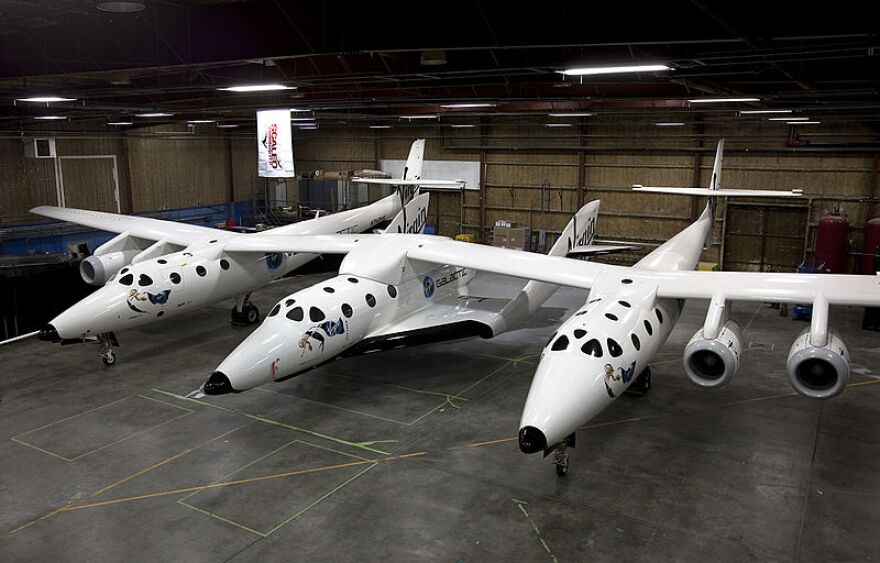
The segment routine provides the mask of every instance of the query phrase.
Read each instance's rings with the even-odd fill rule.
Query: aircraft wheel
[[[557,476],[562,477],[566,476],[569,468],[569,464],[567,459],[564,460],[566,461],[555,464],[555,468]]]
[[[251,304],[247,304],[244,308],[243,312],[242,312],[245,324],[250,325],[256,324],[260,321],[260,317],[258,308]]]
[[[116,354],[111,351],[102,354],[101,358],[104,365],[109,367],[116,363]]]

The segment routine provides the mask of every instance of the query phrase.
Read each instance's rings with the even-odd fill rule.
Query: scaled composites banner
[[[262,177],[295,177],[293,157],[293,152],[289,109],[257,111],[258,174]]]

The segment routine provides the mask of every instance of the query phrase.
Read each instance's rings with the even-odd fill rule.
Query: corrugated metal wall
[[[599,198],[602,202],[599,237],[656,243],[666,240],[699,214],[702,204],[688,197],[631,193],[631,184],[708,186],[715,143],[722,132],[728,135],[722,184],[728,188],[801,188],[811,197],[800,201],[782,200],[744,201],[730,213],[720,204],[714,246],[703,258],[737,269],[787,269],[812,250],[815,224],[824,212],[838,205],[852,222],[851,251],[861,248],[861,229],[868,217],[873,155],[869,153],[785,153],[788,127],[774,123],[744,125],[732,134],[729,127],[688,123],[685,127],[663,128],[647,123],[587,119],[571,128],[547,129],[542,122],[525,123],[521,117],[483,119],[482,125],[469,129],[451,129],[402,124],[390,130],[371,130],[361,127],[323,127],[317,131],[294,131],[297,171],[376,169],[381,158],[404,159],[414,138],[427,137],[426,159],[481,161],[482,191],[433,192],[429,222],[437,224],[441,234],[471,233],[490,243],[492,226],[499,218],[548,232],[551,241],[580,203]],[[95,140],[58,139],[59,154],[116,154],[119,158],[119,177],[123,211],[183,207],[247,199],[262,193],[266,182],[256,176],[254,141],[247,137],[177,137],[146,136]],[[51,161],[23,160],[20,140],[0,140],[1,222],[29,220],[27,209],[35,205],[55,203],[54,168]],[[867,134],[863,129],[853,127],[822,129],[823,133]],[[632,263],[638,256],[618,256],[610,260]],[[373,200],[381,193],[373,187]]]

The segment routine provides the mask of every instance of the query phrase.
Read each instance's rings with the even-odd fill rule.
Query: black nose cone
[[[215,371],[208,379],[203,386],[203,390],[206,395],[220,395],[235,392],[228,377],[223,373],[219,371]]]
[[[522,452],[528,454],[541,452],[547,449],[548,446],[546,437],[543,432],[536,428],[531,426],[527,426],[520,429],[519,434],[519,446]]]
[[[61,339],[56,329],[50,324],[48,324],[38,332],[38,339],[42,341],[55,342],[59,342]]]

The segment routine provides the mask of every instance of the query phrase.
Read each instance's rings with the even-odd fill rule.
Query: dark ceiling
[[[481,113],[542,115],[552,109],[616,113],[689,112],[734,116],[737,109],[790,108],[826,123],[855,122],[874,128],[880,117],[880,42],[875,15],[868,2],[835,2],[819,7],[793,2],[592,2],[586,1],[549,3],[456,1],[441,2],[275,1],[145,1],[143,12],[110,13],[97,9],[98,0],[0,0],[0,127],[7,130],[27,129],[38,115],[64,115],[67,126],[94,129],[108,121],[133,120],[137,126],[161,120],[132,117],[135,112],[156,111],[175,113],[164,121],[208,119],[251,124],[255,108],[275,106],[309,108],[322,120],[359,124],[391,122],[408,113],[441,112],[447,122]],[[556,71],[574,65],[628,64],[659,61],[675,68],[670,72],[565,79]],[[241,94],[219,91],[218,87],[273,81],[298,88],[277,93]],[[755,96],[757,103],[695,105],[686,100],[701,96]],[[17,97],[52,95],[76,98],[75,102],[44,104],[14,102]],[[490,101],[494,108],[477,110],[442,109],[440,103]],[[436,51],[445,64],[423,65],[425,51]]]

